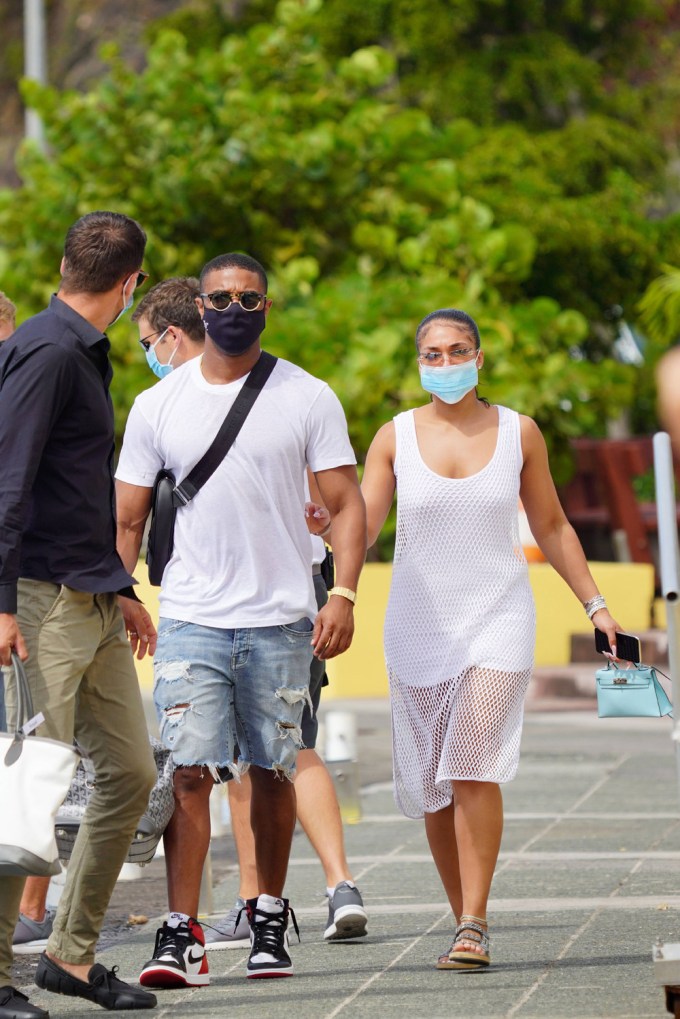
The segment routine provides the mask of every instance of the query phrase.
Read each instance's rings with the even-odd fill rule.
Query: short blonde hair
[[[16,321],[16,307],[2,291],[0,291],[0,323],[10,323],[13,329],[15,327]]]

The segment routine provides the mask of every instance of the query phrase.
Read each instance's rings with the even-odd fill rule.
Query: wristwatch
[[[344,587],[333,587],[329,592],[329,597],[332,595],[339,595],[349,600],[352,604],[356,604],[356,592]]]

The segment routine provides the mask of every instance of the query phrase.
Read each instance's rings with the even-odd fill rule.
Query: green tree
[[[583,312],[590,321],[588,356],[606,354],[614,338],[608,310],[618,304],[633,318],[637,301],[662,262],[680,261],[680,223],[674,214],[677,180],[666,176],[668,158],[674,159],[679,141],[676,112],[680,89],[679,33],[674,4],[647,0],[376,0],[328,0],[317,4],[308,24],[329,60],[340,61],[359,48],[379,46],[393,55],[393,72],[380,89],[382,97],[426,112],[434,124],[448,130],[449,154],[459,163],[461,188],[490,207],[499,222],[515,219],[532,227],[538,253],[525,279],[501,290],[508,299],[546,295]],[[275,16],[277,0],[247,0],[231,18],[210,3],[170,17],[198,43],[217,22],[225,33],[238,33]]]
[[[416,324],[433,307],[462,305],[479,320],[487,356],[484,393],[537,418],[549,441],[558,478],[568,472],[567,439],[575,434],[603,432],[607,418],[632,401],[634,370],[608,361],[606,371],[582,355],[598,310],[587,277],[599,257],[599,280],[607,279],[623,237],[628,248],[620,253],[622,287],[629,261],[645,283],[657,272],[652,247],[662,228],[643,219],[644,191],[635,177],[657,174],[663,161],[658,150],[634,151],[629,146],[631,128],[594,115],[561,130],[530,133],[513,123],[497,129],[413,106],[394,84],[404,62],[393,46],[373,44],[338,54],[320,38],[325,14],[339,8],[312,0],[281,0],[273,17],[214,44],[214,31],[198,43],[175,29],[158,32],[149,47],[147,68],[138,75],[108,46],[109,73],[87,93],[25,85],[26,98],[44,117],[51,155],[26,147],[20,157],[21,189],[0,193],[0,271],[5,289],[19,298],[23,315],[40,309],[53,289],[65,231],[74,218],[95,208],[115,208],[137,217],[149,233],[147,266],[154,282],[172,274],[196,272],[207,259],[226,250],[248,250],[271,270],[275,305],[267,327],[267,346],[331,382],[344,404],[360,461],[376,429],[397,411],[422,401],[412,343]],[[119,433],[135,393],[152,382],[129,323],[114,326],[115,398]],[[599,251],[603,233],[618,230],[608,251]],[[618,284],[597,301],[618,298]],[[472,6],[461,2],[455,8],[468,17]]]

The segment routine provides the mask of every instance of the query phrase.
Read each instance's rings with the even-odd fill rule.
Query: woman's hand
[[[611,655],[605,652],[605,656],[612,660],[618,660],[616,653],[616,631],[621,632],[621,628],[617,622],[612,617],[605,606],[594,613],[591,620],[595,628],[599,629],[607,635],[608,640],[611,650]]]
[[[330,514],[328,510],[325,506],[310,501],[305,503],[304,511],[307,524],[310,534],[317,536],[325,536],[330,527]]]

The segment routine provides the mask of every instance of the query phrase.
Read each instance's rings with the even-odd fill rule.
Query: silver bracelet
[[[606,607],[606,603],[605,598],[601,595],[596,595],[591,599],[584,603],[584,608],[590,621],[596,612]]]
[[[332,524],[330,521],[329,523],[326,527],[322,532],[318,532],[315,536],[320,537],[324,537],[330,532]]]

